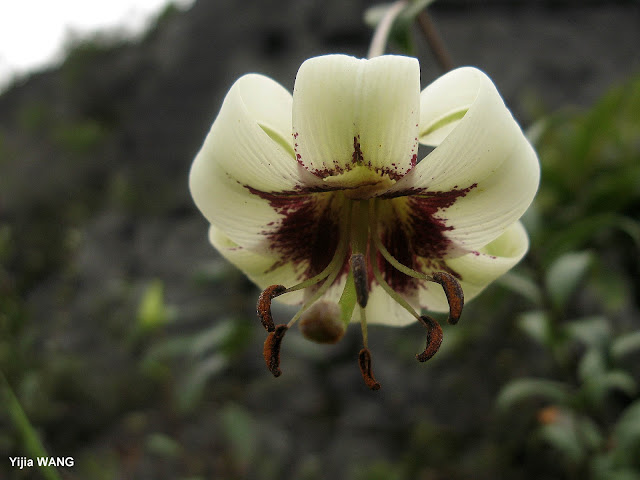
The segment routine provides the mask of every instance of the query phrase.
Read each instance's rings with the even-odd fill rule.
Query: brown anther
[[[266,363],[266,365],[270,372],[276,377],[280,376],[282,372],[279,367],[280,363],[280,347],[283,338],[288,329],[287,324],[278,324],[268,336],[264,343],[263,355]]]
[[[359,306],[365,308],[368,301],[368,278],[365,258],[362,253],[356,253],[351,256],[350,260],[353,276],[356,294],[356,299]]]
[[[441,285],[446,295],[449,306],[449,312],[448,323],[454,325],[458,322],[461,315],[464,303],[464,294],[461,286],[457,279],[449,273],[443,272],[437,272],[432,275],[433,281]]]
[[[361,373],[366,385],[372,390],[379,390],[382,386],[373,378],[371,356],[369,349],[365,347],[359,353],[359,366]]]
[[[271,303],[272,299],[278,296],[286,291],[286,287],[279,285],[271,285],[264,290],[260,295],[257,304],[257,313],[264,328],[269,332],[274,332],[275,327],[271,312]]]
[[[421,362],[425,362],[434,356],[440,348],[443,338],[443,332],[441,326],[431,317],[424,315],[419,317],[419,321],[427,328],[427,340],[425,350],[421,353],[416,355],[417,360]]]

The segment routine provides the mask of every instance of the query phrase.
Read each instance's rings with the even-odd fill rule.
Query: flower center
[[[379,232],[381,203],[389,200],[377,198],[357,199],[345,193],[335,193],[342,197],[343,213],[339,227],[339,240],[331,260],[321,272],[294,286],[273,285],[264,290],[260,295],[257,306],[258,315],[269,334],[264,347],[264,355],[267,366],[274,376],[280,376],[279,359],[282,339],[287,330],[302,317],[304,335],[315,341],[332,343],[342,338],[341,325],[344,331],[353,318],[359,318],[362,331],[363,347],[359,354],[359,365],[365,383],[372,389],[379,389],[380,385],[373,377],[371,366],[371,355],[368,348],[367,321],[366,315],[369,294],[374,283],[378,285],[396,302],[427,328],[427,343],[424,351],[415,357],[423,363],[436,353],[442,341],[442,329],[436,321],[427,315],[420,315],[403,296],[391,287],[380,270],[379,257],[384,258],[393,268],[410,277],[440,284],[445,292],[449,306],[449,323],[454,324],[459,320],[464,302],[463,290],[455,277],[445,272],[436,272],[430,275],[417,271],[398,261],[383,244]],[[271,301],[275,297],[305,288],[305,300],[299,310],[287,324],[275,325],[271,314]],[[344,271],[347,263],[349,267],[343,290],[337,307],[328,307],[326,301],[319,302]],[[356,308],[359,314],[354,315]]]
[[[373,197],[378,192],[387,191],[396,182],[387,174],[381,174],[368,166],[358,165],[350,169],[341,173],[328,176],[322,180],[331,187],[336,187],[341,188],[345,197],[351,199],[364,199]]]

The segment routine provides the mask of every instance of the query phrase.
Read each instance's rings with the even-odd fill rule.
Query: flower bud
[[[299,327],[304,337],[310,340],[318,343],[333,344],[341,340],[345,332],[345,326],[341,320],[340,309],[337,304],[324,301],[318,301],[311,306],[302,316],[299,323]]]

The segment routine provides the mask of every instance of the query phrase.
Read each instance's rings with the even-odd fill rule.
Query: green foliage
[[[178,384],[175,392],[178,410],[184,413],[190,412],[199,405],[207,386],[212,379],[223,372],[229,365],[234,356],[243,350],[251,333],[251,329],[246,322],[233,319],[224,319],[217,322],[212,326],[193,334],[183,334],[167,338],[155,343],[147,352],[141,363],[142,369],[153,377],[162,378],[169,374],[169,364],[183,360],[188,365],[178,380]]]
[[[93,152],[100,146],[107,136],[107,131],[105,127],[95,120],[84,120],[84,121],[68,124],[61,124],[56,127],[53,132],[53,142],[65,152],[77,155],[85,155]]]
[[[569,250],[596,244],[604,230],[618,229],[630,235],[639,247],[640,181],[640,77],[636,77],[623,86],[612,89],[587,113],[558,113],[546,120],[537,146],[542,168],[542,185],[536,201],[536,207],[545,222],[545,236],[537,239],[552,257]]]
[[[586,476],[594,480],[640,478],[640,402],[637,368],[629,360],[640,351],[640,331],[630,329],[628,322],[619,322],[625,311],[638,309],[638,263],[633,260],[640,252],[640,83],[639,76],[620,88],[613,89],[587,113],[557,114],[539,124],[535,135],[542,168],[542,179],[539,193],[526,219],[532,238],[529,266],[508,275],[500,284],[527,300],[531,309],[518,315],[517,326],[553,360],[549,378],[519,378],[505,384],[496,399],[496,407],[505,419],[515,413],[529,415],[534,441],[525,443],[540,456],[541,444],[550,447],[563,460],[564,470],[568,475]],[[583,312],[585,303],[590,310]]]
[[[558,309],[562,309],[567,303],[571,294],[575,292],[579,284],[583,279],[587,272],[588,268],[592,262],[592,255],[588,252],[570,252],[559,257],[551,264],[547,270],[545,281],[547,290],[553,306]]]
[[[228,404],[221,410],[219,418],[223,436],[226,440],[234,461],[239,470],[246,470],[256,457],[257,449],[257,425],[249,412],[244,408],[235,404]]]
[[[137,317],[137,324],[141,333],[148,333],[161,327],[175,317],[175,310],[165,304],[164,295],[164,285],[161,280],[156,279],[148,286],[142,297],[138,308]]]
[[[24,106],[18,113],[18,123],[21,128],[31,133],[37,133],[50,125],[52,120],[53,114],[50,107],[45,102],[31,102]]]
[[[496,403],[497,408],[501,410],[507,410],[514,407],[519,402],[533,398],[538,398],[543,399],[549,402],[562,404],[569,403],[571,397],[571,393],[569,387],[563,383],[551,380],[531,378],[522,378],[511,382],[501,391],[497,398]]]
[[[30,458],[49,456],[44,448],[36,431],[29,420],[2,371],[0,371],[0,396],[2,403],[6,408],[9,415],[23,439],[24,447],[24,451],[27,452]],[[61,478],[55,466],[40,466],[39,469],[43,477],[47,480],[60,480]]]

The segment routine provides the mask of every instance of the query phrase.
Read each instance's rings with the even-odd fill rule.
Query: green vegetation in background
[[[536,140],[542,168],[542,180],[539,194],[526,219],[532,239],[529,258],[518,270],[505,276],[500,283],[526,298],[531,309],[518,315],[518,326],[551,361],[546,377],[518,378],[505,385],[497,399],[497,409],[512,425],[526,423],[522,436],[508,439],[537,460],[558,458],[563,478],[585,478],[593,480],[630,480],[640,478],[640,372],[637,361],[640,356],[640,330],[637,322],[640,298],[640,76],[609,92],[590,110],[584,113],[560,113],[543,120],[541,135]]]

